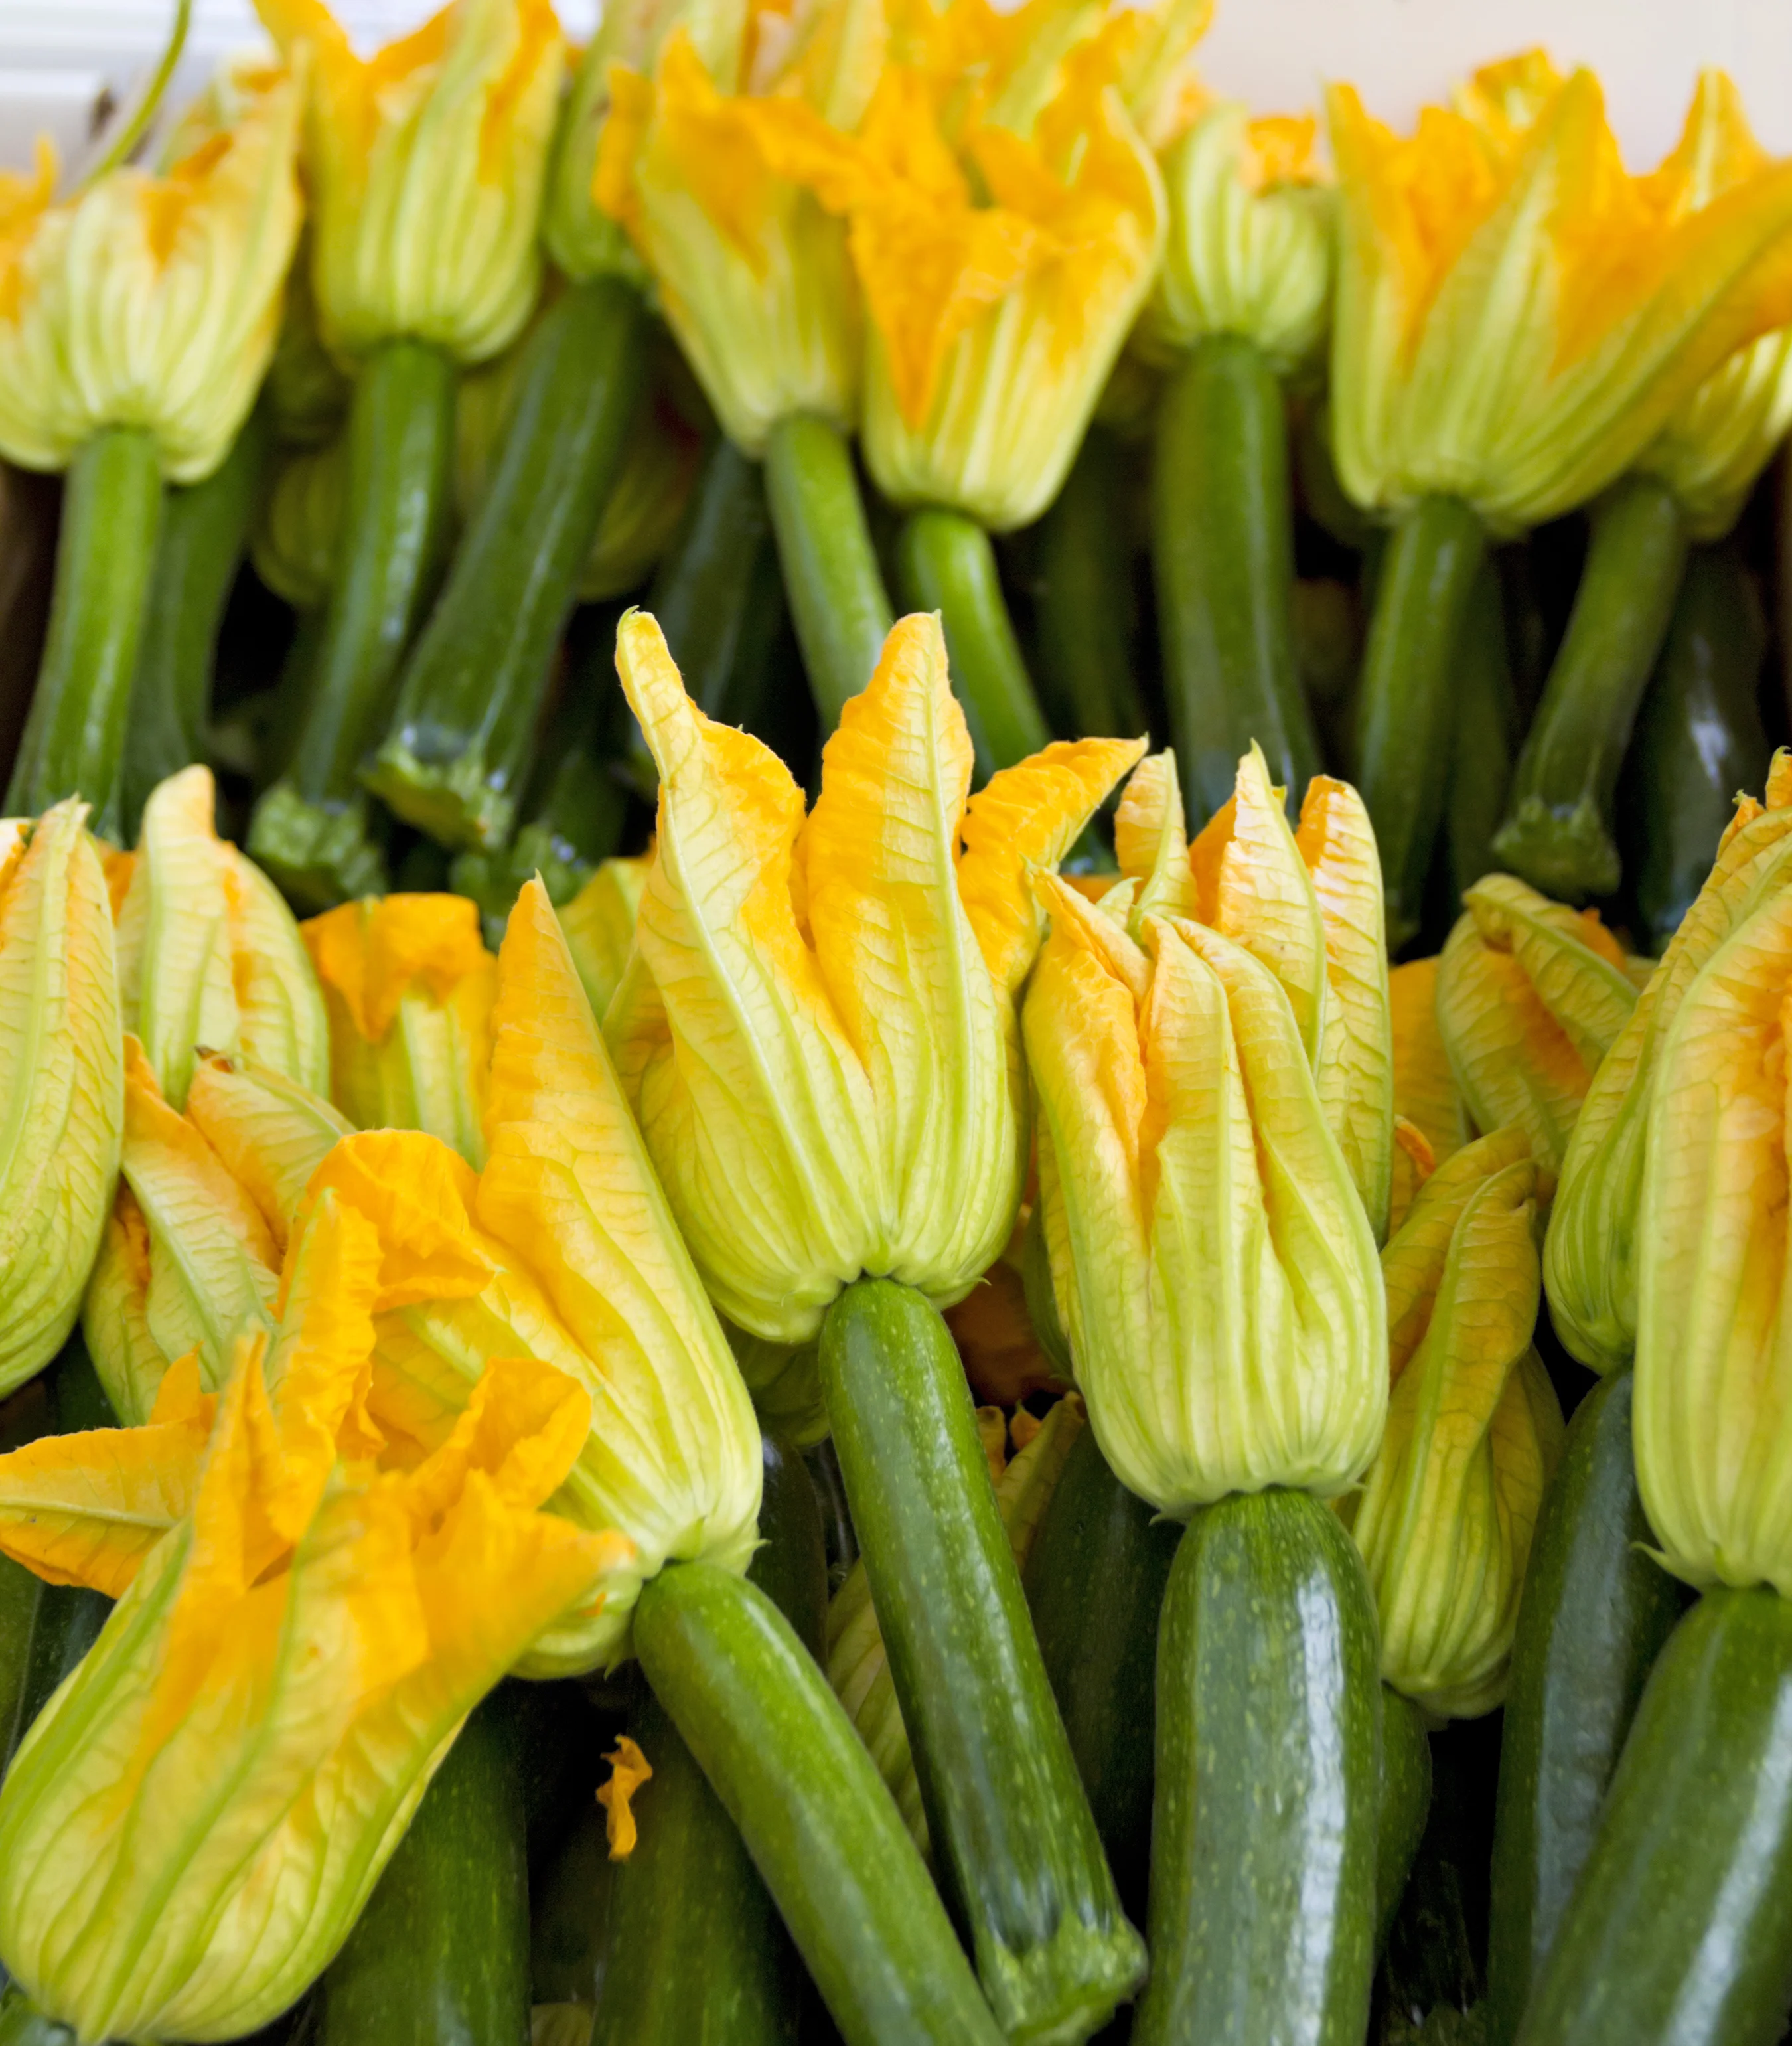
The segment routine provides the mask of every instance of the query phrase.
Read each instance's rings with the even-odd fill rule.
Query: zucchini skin
[[[1149,1869],[1158,1631],[1164,1593],[1182,1529],[1176,1523],[1156,1519],[1152,1508],[1120,1483],[1103,1458],[1091,1429],[1079,1434],[1035,1534],[1025,1575],[1025,1587],[1044,1665],[1117,1886],[1129,1913],[1143,1912]]]
[[[1384,1951],[1423,1837],[1432,1805],[1433,1768],[1429,1736],[1416,1706],[1385,1684],[1382,1688],[1382,1746],[1377,1834],[1375,1953]]]
[[[1628,1367],[1602,1380],[1574,1410],[1559,1465],[1540,1512],[1520,1607],[1504,1720],[1493,1854],[1488,1979],[1489,2046],[1505,2046],[1515,2036],[1529,1990],[1554,1940],[1597,1833],[1600,1812],[1652,1666],[1684,1608],[1685,1591],[1643,1551],[1651,1538],[1637,1491],[1632,1451],[1632,1375]]]
[[[1073,735],[1129,737],[1149,729],[1150,722],[1134,668],[1133,645],[1136,625],[1133,558],[1130,541],[1125,456],[1116,435],[1098,423],[1092,424],[1058,496],[1040,522],[1035,568],[1035,647],[1048,712],[1061,732]]]
[[[824,1399],[915,1769],[944,1893],[966,1932],[989,2007],[1010,2038],[1078,2040],[1096,2030],[1136,1987],[1145,1970],[1143,1944],[1125,1918],[1033,1631],[1010,1541],[1000,1519],[962,1365],[942,1318],[915,1289],[887,1280],[860,1280],[835,1299],[823,1324],[819,1359]]]
[[[1792,2009],[1792,1604],[1769,1588],[1709,1591],[1679,1623],[1651,1674],[1586,1862],[1516,2036],[1525,2046],[1775,2046]]]
[[[346,1943],[319,1981],[317,2040],[322,2046],[527,2046],[530,2032],[530,1939],[527,1863],[522,1797],[510,1699],[502,1685],[472,1712],[430,1784]]]
[[[1225,1498],[1191,1520],[1173,1565],[1159,1630],[1150,1936],[1154,1972],[1134,2027],[1134,2046],[1360,2046],[1368,2019],[1375,1925],[1382,1697],[1374,1607],[1361,1558],[1335,1513],[1304,1493],[1278,1489]]]

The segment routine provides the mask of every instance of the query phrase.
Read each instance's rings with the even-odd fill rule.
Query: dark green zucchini
[[[1060,735],[1134,737],[1147,732],[1150,724],[1133,665],[1134,577],[1127,512],[1124,453],[1117,436],[1098,423],[1092,425],[1058,496],[1040,522],[1036,562],[1035,641],[1042,689]]]
[[[1632,1377],[1628,1368],[1601,1381],[1574,1411],[1533,1541],[1520,1604],[1505,1711],[1493,1859],[1489,1964],[1489,2046],[1505,2046],[1515,2036],[1531,1986],[1551,1944],[1596,1834],[1600,1812],[1651,1669],[1682,1610],[1685,1592],[1644,1553],[1651,1536],[1638,1494],[1632,1455]]]
[[[1197,342],[1170,379],[1159,402],[1153,472],[1153,556],[1167,703],[1191,828],[1200,825],[1232,795],[1238,760],[1254,741],[1262,746],[1271,776],[1297,809],[1308,780],[1322,765],[1310,711],[1298,681],[1293,636],[1293,542],[1287,432],[1281,387],[1262,349],[1243,335],[1216,334]]]
[[[1792,1604],[1770,1588],[1709,1591],[1678,1623],[1651,1673],[1588,1855],[1519,2028],[1521,2046],[1775,2046],[1792,2013]]]
[[[552,666],[646,382],[647,316],[638,291],[615,276],[568,286],[528,337],[498,465],[457,551],[442,591],[405,663],[388,732],[362,778],[399,816],[448,846],[491,849],[511,840],[526,785]]]
[[[610,1948],[611,1908],[617,1864],[609,1858],[604,1812],[588,1795],[582,1799],[574,1828],[550,1862],[540,1883],[531,1886],[530,1967],[533,2003],[572,2003],[594,2011],[602,1994]]]
[[[1503,812],[1519,728],[1509,652],[1498,571],[1489,562],[1478,577],[1465,625],[1458,666],[1459,698],[1443,847],[1448,875],[1450,913],[1453,921],[1465,890],[1499,866],[1492,843]]]
[[[318,2046],[528,2046],[530,2031],[530,1924],[524,1814],[510,1697],[502,1685],[472,1712],[430,1784],[346,1943],[318,1983]]]
[[[1133,2046],[1359,2046],[1367,2022],[1375,1928],[1382,1700],[1374,1605],[1360,1556],[1334,1512],[1304,1493],[1278,1489],[1224,1499],[1191,1520],[1173,1565],[1159,1628],[1150,1927],[1153,1975],[1135,2026]]]
[[[710,717],[719,716],[750,620],[756,570],[763,556],[775,554],[762,469],[723,437],[715,442],[679,532],[654,577],[646,607],[659,622],[691,699]]]
[[[1143,1913],[1149,1868],[1158,1627],[1165,1588],[1182,1529],[1154,1516],[1152,1508],[1119,1483],[1103,1457],[1091,1429],[1077,1437],[1035,1536],[1025,1573],[1025,1587],[1043,1662],[1123,1903],[1131,1913]]]
[[[761,1542],[748,1571],[749,1579],[772,1598],[818,1663],[823,1660],[828,1596],[827,1567],[822,1508],[804,1455],[784,1441],[770,1434],[762,1438],[763,1489],[759,1523]]]
[[[1000,1519],[962,1363],[942,1319],[917,1291],[889,1280],[868,1280],[847,1287],[823,1319],[819,1357],[823,1395],[944,1889],[967,1932],[989,2006],[1011,2036],[1070,2039],[1088,2036],[1133,1993],[1143,1972],[1144,1950],[1121,1906],[1032,1628],[1009,1539]]]
[[[1416,1706],[1385,1684],[1382,1689],[1382,1743],[1377,1836],[1375,1951],[1378,1955],[1384,1948],[1400,1907],[1432,1804],[1432,1761],[1429,1735]]]

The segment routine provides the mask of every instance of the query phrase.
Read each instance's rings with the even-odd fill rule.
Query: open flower
[[[125,1026],[137,1037],[161,1091],[175,1109],[181,1107],[201,1051],[241,1056],[316,1091],[328,1084],[329,1041],[323,999],[294,918],[276,889],[257,867],[215,833],[215,787],[210,769],[195,765],[161,782],[145,802],[137,852],[114,862],[109,878],[119,901],[116,951]]]
[[[622,1535],[588,1533],[538,1509],[570,1468],[589,1424],[580,1388],[538,1361],[498,1359],[485,1365],[456,1428],[414,1469],[388,1469],[363,1404],[381,1293],[403,1283],[367,1218],[328,1195],[287,1261],[277,1329],[245,1338],[221,1393],[206,1394],[191,1359],[171,1371],[148,1426],[44,1438],[0,1461],[0,1548],[54,1583],[90,1585],[119,1600],[97,1643],[31,1728],[0,1790],[0,1956],[40,2009],[85,2038],[237,2039],[287,2007],[341,1946],[468,1712],[550,1622],[588,1604],[630,1552]]]
[[[71,798],[33,823],[0,820],[0,1098],[6,1105],[0,1145],[0,1394],[13,1389],[54,1357],[72,1327],[106,1218],[118,1167],[124,1106],[121,1036],[111,907],[98,856],[84,828],[87,806]]]
[[[1460,1151],[1419,1191],[1406,1225],[1385,1251],[1393,1387],[1382,1445],[1347,1515],[1365,1559],[1380,1614],[1383,1678],[1428,1711],[1444,1716],[1475,1717],[1495,1708],[1503,1693],[1532,1538],[1564,1431],[1554,1391],[1532,1344],[1540,1293],[1536,1226],[1536,1172],[1522,1130],[1485,1137]]]
[[[309,48],[312,66],[304,153],[310,195],[312,276],[321,330],[331,349],[350,357],[400,335],[436,344],[464,364],[497,353],[523,325],[541,279],[536,229],[565,63],[561,30],[549,0],[453,0],[419,28],[364,63],[322,0],[256,0],[262,20],[283,49]]]
[[[1008,1240],[1026,1179],[1029,1119],[1015,1006],[1042,934],[1026,871],[1055,864],[1140,747],[1110,739],[1060,743],[997,775],[967,802],[973,753],[935,616],[911,616],[894,626],[869,688],[850,702],[823,754],[820,797],[805,820],[802,793],[777,756],[748,735],[709,721],[688,698],[655,621],[635,612],[619,630],[618,669],[660,772],[657,851],[641,901],[634,955],[606,1021],[617,1067],[697,1266],[723,1314],[750,1334],[788,1343],[808,1340],[836,1293],[864,1273],[896,1278],[943,1307],[964,1296]]]
[[[282,68],[236,66],[178,132],[175,158],[159,176],[128,165],[110,172],[63,203],[52,203],[56,164],[45,144],[32,179],[0,172],[0,454],[29,469],[59,469],[101,428],[140,427],[153,435],[164,476],[181,483],[208,476],[226,454],[262,383],[279,332],[282,289],[302,218],[295,161],[302,93],[297,76]]]
[[[1563,81],[1535,55],[1478,74],[1458,108],[1426,107],[1411,138],[1401,138],[1367,115],[1353,88],[1334,87],[1328,103],[1342,226],[1331,383],[1333,446],[1341,481],[1358,504],[1390,512],[1432,492],[1464,498],[1496,533],[1537,524],[1590,499],[1633,463],[1709,376],[1738,348],[1787,320],[1792,277],[1782,252],[1792,216],[1792,163],[1763,167],[1705,204],[1686,207],[1678,176],[1633,177],[1623,167],[1595,77],[1584,68]]]
[[[484,1083],[491,1052],[491,1014],[497,990],[497,963],[483,944],[476,905],[459,895],[399,894],[349,903],[305,923],[301,931],[324,989],[330,1029],[330,1091],[337,1106],[357,1125],[427,1130],[451,1145],[475,1167],[484,1161]]]
[[[1740,797],[1709,874],[1587,1090],[1567,1150],[1545,1246],[1544,1272],[1554,1326],[1570,1352],[1595,1371],[1609,1371],[1629,1361],[1636,1343],[1643,1179],[1651,1098],[1663,1051],[1681,1006],[1705,967],[1757,905],[1792,886],[1792,755],[1782,750],[1774,758],[1763,803]]]

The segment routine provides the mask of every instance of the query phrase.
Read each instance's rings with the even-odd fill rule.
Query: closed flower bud
[[[1478,1717],[1502,1700],[1526,1565],[1544,1490],[1559,1452],[1563,1429],[1554,1392],[1532,1345],[1540,1296],[1535,1199],[1536,1174],[1520,1130],[1486,1137],[1463,1150],[1422,1189],[1405,1228],[1388,1245],[1389,1333],[1394,1380],[1383,1442],[1358,1498],[1345,1510],[1367,1566],[1380,1616],[1383,1678],[1426,1710],[1444,1717]]]
[[[1139,747],[1106,739],[1056,745],[992,778],[967,802],[973,754],[936,616],[911,616],[893,627],[869,688],[850,702],[824,751],[819,799],[805,820],[802,793],[775,755],[748,735],[711,723],[689,701],[653,620],[634,613],[619,631],[618,668],[660,773],[657,851],[642,898],[634,958],[606,1017],[618,1068],[686,1240],[720,1312],[748,1333],[792,1344],[808,1340],[836,1293],[862,1274],[896,1277],[943,1307],[962,1298],[994,1260],[1012,1232],[1027,1171],[1028,1106],[1015,1006],[1042,934],[1027,869],[1054,866]]]
[[[572,959],[595,1015],[601,1021],[622,977],[634,943],[638,905],[652,861],[650,856],[611,859],[602,863],[573,899],[559,911],[560,921]]]
[[[1390,1232],[1397,1231],[1425,1177],[1469,1141],[1474,1134],[1436,1017],[1436,993],[1439,960],[1435,956],[1411,961],[1389,970],[1389,979],[1392,1032],[1396,1139],[1389,1221]]]
[[[122,1060],[112,911],[99,857],[84,829],[86,806],[71,798],[33,823],[0,820],[0,1394],[10,1391],[49,1361],[71,1330],[106,1219],[118,1172],[123,1115]]]
[[[417,894],[349,902],[300,927],[324,990],[330,1033],[330,1094],[337,1106],[358,1127],[422,1129],[442,1138],[476,1167],[484,1160],[485,1079],[491,1053],[491,1014],[497,990],[497,963],[482,943],[477,906],[461,896]]]

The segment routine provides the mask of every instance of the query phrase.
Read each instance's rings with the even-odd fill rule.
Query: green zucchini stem
[[[1202,824],[1232,795],[1238,760],[1254,740],[1262,747],[1274,782],[1285,787],[1293,808],[1322,763],[1310,710],[1299,683],[1293,636],[1293,547],[1288,442],[1282,388],[1261,348],[1242,335],[1215,335],[1197,343],[1170,380],[1159,403],[1153,472],[1152,546],[1168,711],[1191,827]]]
[[[1686,563],[1689,541],[1685,516],[1671,491],[1655,479],[1632,476],[1615,484],[1593,508],[1589,548],[1570,620],[1517,764],[1506,817],[1493,843],[1501,864],[1559,899],[1578,902],[1615,892],[1622,874],[1611,814],[1618,778],[1640,704],[1666,636]]]
[[[1123,450],[1115,434],[1097,424],[1091,427],[1058,496],[1039,523],[1036,575],[1037,658],[1054,720],[1066,735],[1132,738],[1147,732],[1150,722],[1132,662],[1133,582]]]
[[[646,1677],[735,1823],[847,2046],[997,2046],[1003,2036],[989,2013],[921,1859],[875,1766],[813,1657],[771,1599],[755,1585],[713,1565],[690,1563],[669,1565],[644,1588],[634,1614],[634,1643]]]
[[[774,425],[765,452],[765,486],[790,608],[824,737],[834,729],[845,703],[869,685],[894,616],[869,528],[849,442],[837,427],[814,415],[795,415]]]
[[[985,1996],[1009,2036],[1069,2041],[1089,2036],[1135,1990],[1144,1971],[1144,1948],[1122,1909],[1031,1625],[1009,1539],[1001,1524],[962,1365],[943,1320],[917,1291],[888,1280],[863,1280],[845,1289],[823,1320],[819,1363],[826,1407],[946,1892],[968,1934]]]
[[[163,510],[164,487],[155,438],[145,428],[116,427],[101,429],[76,454],[67,473],[50,623],[35,690],[6,799],[7,814],[36,814],[70,794],[79,793],[91,805],[91,827],[96,835],[117,842],[121,836],[121,774],[131,686],[144,631]]]
[[[526,343],[497,469],[453,558],[442,592],[404,665],[387,734],[361,778],[397,814],[447,846],[490,848],[507,844],[515,825],[553,662],[646,383],[647,313],[634,287],[612,276],[569,286],[547,311]]]
[[[964,708],[974,749],[978,782],[1042,749],[1051,739],[1007,608],[989,535],[977,521],[956,511],[932,507],[911,514],[901,528],[897,543],[898,579],[903,602],[909,611],[938,611],[944,627],[953,687]]]
[[[1457,662],[1488,540],[1480,519],[1466,504],[1452,497],[1434,496],[1420,499],[1401,515],[1379,566],[1359,690],[1358,715],[1358,782],[1375,831],[1383,877],[1389,954],[1397,955],[1420,931],[1428,881],[1450,779],[1457,697]]]
[[[356,376],[349,419],[346,484],[333,575],[296,732],[281,777],[263,793],[251,820],[247,848],[303,910],[321,910],[349,897],[383,891],[387,883],[386,860],[358,766],[378,737],[395,675],[432,585],[446,531],[454,431],[455,366],[445,353],[428,344],[403,338],[387,342],[371,353]]]

